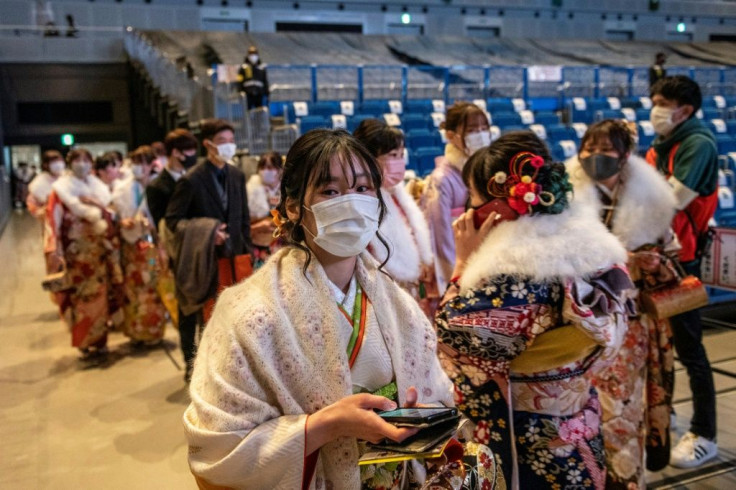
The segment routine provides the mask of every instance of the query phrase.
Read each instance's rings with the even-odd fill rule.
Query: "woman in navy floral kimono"
[[[601,409],[595,391],[584,374],[595,363],[597,369],[616,353],[625,332],[629,290],[633,286],[624,265],[627,255],[620,243],[587,208],[569,206],[572,189],[563,165],[553,163],[543,142],[530,132],[507,133],[489,147],[475,153],[464,168],[463,177],[470,190],[470,209],[454,222],[457,264],[436,319],[441,363],[455,385],[455,403],[474,424],[474,440],[489,446],[495,453],[512,488],[603,489],[606,470],[600,424]]]

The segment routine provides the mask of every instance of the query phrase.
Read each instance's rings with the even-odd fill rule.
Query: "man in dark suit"
[[[182,222],[195,218],[211,218],[219,223],[214,233],[215,259],[228,258],[253,252],[250,236],[250,224],[245,185],[245,176],[242,171],[227,162],[235,155],[236,148],[233,127],[225,120],[211,119],[203,122],[201,126],[201,134],[204,146],[207,152],[207,160],[194,167],[178,181],[166,211],[166,225],[171,233],[176,233]],[[201,328],[203,323],[201,310],[184,316],[180,308],[180,317],[179,326],[182,349],[187,367],[185,379],[189,379],[196,351],[195,340],[198,322]],[[214,268],[218,260],[213,260]]]
[[[197,158],[197,140],[191,132],[184,129],[177,129],[168,133],[164,141],[167,157],[167,163],[157,178],[150,183],[146,190],[147,203],[156,228],[157,228],[161,220],[165,218],[167,206],[174,192],[176,183],[184,174],[187,170],[195,165]]]

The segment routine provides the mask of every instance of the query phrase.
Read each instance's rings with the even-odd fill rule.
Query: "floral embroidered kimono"
[[[81,202],[79,197],[92,196],[105,205],[109,204],[111,197],[104,183],[92,175],[83,180],[71,175],[66,175],[59,178],[53,185],[47,208],[44,252],[59,254],[63,259],[72,287],[57,295],[62,316],[71,330],[73,346],[85,350],[91,347],[105,348],[109,326],[123,321],[119,306],[110,300],[112,291],[123,283],[119,262],[119,242],[110,212]]]
[[[668,464],[670,449],[669,425],[674,379],[674,363],[669,320],[658,320],[641,311],[639,316],[630,318],[628,331],[618,355],[610,365],[592,375],[593,382],[598,390],[603,409],[603,429],[608,468],[607,488],[646,488],[644,466],[653,471],[661,470]],[[619,186],[613,193],[599,187],[585,174],[576,156],[565,163],[574,186],[576,199],[573,205],[586,206],[598,213],[627,250],[632,252],[660,241],[666,234],[675,212],[675,199],[670,186],[660,174],[639,157],[632,155],[622,169]],[[632,276],[638,275],[636,268],[632,266]]]
[[[558,215],[521,216],[518,220],[498,224],[470,258],[458,285],[449,286],[436,320],[440,360],[455,386],[455,404],[475,424],[474,439],[493,450],[511,487],[525,489],[549,488],[604,489],[606,471],[600,427],[600,405],[591,383],[584,375],[598,359],[611,358],[620,346],[625,331],[626,295],[632,285],[625,268],[618,266],[626,261],[626,251],[593,214],[568,210]]]
[[[438,300],[437,284],[435,280],[431,240],[426,220],[422,212],[401,183],[391,188],[382,190],[385,200],[387,211],[379,230],[384,239],[389,243],[390,255],[383,269],[418,301],[423,310],[431,318],[434,314]],[[386,248],[376,236],[369,244],[369,251],[382,264],[387,258]]]
[[[307,416],[353,393],[356,386],[370,389],[394,379],[400,404],[408,387],[415,386],[419,395],[419,402],[452,404],[451,384],[442,370],[436,356],[436,337],[431,325],[413,300],[387,275],[379,271],[377,262],[367,253],[358,258],[354,277],[372,304],[381,306],[372,309],[376,328],[361,349],[361,355],[367,355],[370,368],[353,373],[349,366],[347,350],[353,330],[336,303],[323,268],[313,256],[304,276],[305,252],[285,246],[248,279],[224,291],[220,296],[199,348],[190,388],[192,401],[184,416],[191,469],[201,483],[237,488],[295,489],[360,488],[359,447],[355,438],[339,438],[311,455],[305,454]],[[384,359],[374,371],[371,357]]]
[[[124,228],[120,225],[121,247],[121,260],[124,276],[123,286],[125,319],[124,332],[134,342],[156,343],[163,338],[167,315],[167,309],[162,297],[170,294],[169,302],[173,299],[173,278],[168,268],[168,260],[163,250],[154,241],[155,231],[144,200],[145,188],[133,178],[118,183],[113,194],[113,206],[117,213],[120,221],[124,219],[134,219],[133,228]]]

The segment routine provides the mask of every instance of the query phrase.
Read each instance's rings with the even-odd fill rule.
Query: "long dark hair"
[[[467,162],[463,170],[463,180],[468,187],[472,181],[473,186],[486,202],[496,198],[488,192],[488,182],[494,177],[497,172],[509,172],[510,163],[514,156],[522,152],[530,152],[539,156],[544,160],[544,164],[539,170],[536,181],[544,190],[554,196],[554,203],[548,207],[540,203],[532,206],[531,214],[559,214],[569,207],[569,196],[573,191],[564,164],[554,162],[545,143],[541,140],[531,131],[514,131],[504,135],[487,147],[475,152]],[[533,168],[526,168],[523,174],[532,173]]]
[[[344,130],[315,129],[304,134],[293,143],[286,157],[281,184],[281,198],[277,208],[280,217],[287,217],[287,200],[294,200],[298,202],[299,217],[296,222],[287,221],[282,227],[281,237],[289,244],[298,248],[307,254],[307,260],[304,267],[305,274],[311,260],[311,251],[301,243],[306,239],[302,226],[304,205],[308,189],[323,186],[331,181],[330,164],[335,157],[349,170],[353,186],[361,166],[367,169],[378,199],[380,208],[379,217],[379,226],[385,216],[386,208],[381,192],[382,176],[380,168],[375,158],[357,139]],[[381,268],[387,262],[390,249],[384,238],[377,232],[378,239],[387,249],[387,259],[382,263]]]

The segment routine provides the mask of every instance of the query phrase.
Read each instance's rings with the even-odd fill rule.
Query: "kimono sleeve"
[[[208,325],[198,353],[190,390],[192,402],[184,414],[185,431],[189,446],[189,462],[192,473],[200,480],[212,485],[234,488],[257,488],[292,489],[301,487],[305,462],[307,414],[284,415],[275,404],[267,382],[258,380],[264,378],[262,373],[256,374],[254,364],[258,362],[239,337],[223,305],[219,301],[213,317]]]

